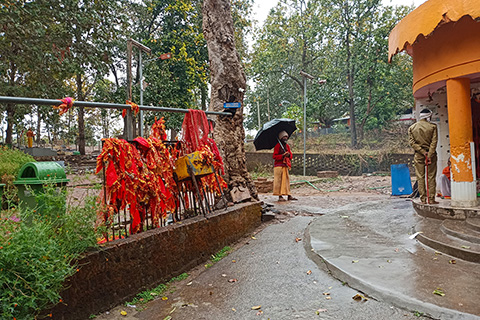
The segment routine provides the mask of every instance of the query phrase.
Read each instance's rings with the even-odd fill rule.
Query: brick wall
[[[184,272],[208,260],[213,253],[234,242],[255,229],[261,222],[261,206],[259,202],[251,202],[237,205],[227,210],[219,210],[207,218],[201,217],[195,217],[173,225],[152,230],[117,241],[108,244],[100,250],[88,253],[86,257],[79,261],[79,272],[67,280],[66,285],[67,289],[62,293],[62,299],[67,305],[59,304],[47,313],[52,312],[54,319],[68,320],[87,319],[90,315],[105,311],[123,302],[131,299],[139,292],[153,288]]]
[[[395,164],[406,163],[413,170],[412,162],[413,160],[413,153],[411,154],[378,154],[374,155],[362,154],[306,154],[306,174],[316,176],[317,171],[337,171],[342,175],[359,175],[366,173],[380,171],[390,171],[390,165]],[[252,171],[259,167],[264,167],[273,169],[273,165],[272,152],[247,152],[246,156],[247,170]],[[291,174],[299,175],[303,174],[303,153],[293,153]]]

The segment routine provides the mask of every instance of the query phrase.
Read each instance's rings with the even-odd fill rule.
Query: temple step
[[[464,221],[452,220],[444,220],[441,226],[441,230],[446,234],[450,236],[458,238],[476,244],[480,244],[480,232],[471,227],[471,225],[467,223],[468,219]]]
[[[478,232],[480,232],[480,217],[470,217],[472,218],[467,218],[466,223],[469,228],[474,230]]]
[[[473,242],[466,239],[475,240],[475,231],[468,227],[466,221],[440,220],[429,218],[424,218],[415,228],[416,232],[421,232],[417,237],[418,240],[425,245],[439,252],[464,260],[477,263],[480,263],[480,244],[477,242]],[[444,221],[448,222],[443,226]],[[452,221],[456,223],[451,223]]]

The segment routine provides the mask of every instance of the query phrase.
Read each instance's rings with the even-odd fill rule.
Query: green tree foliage
[[[391,64],[387,64],[388,36],[391,30],[412,8],[401,6],[395,8],[382,6],[379,0],[312,0],[307,2],[300,0],[282,0],[271,12],[263,27],[258,30],[249,74],[255,79],[255,87],[248,95],[247,100],[251,107],[250,116],[246,124],[250,128],[257,127],[258,119],[257,101],[259,101],[261,123],[266,122],[269,110],[271,118],[279,117],[285,110],[285,106],[289,103],[303,106],[303,85],[300,70],[307,72],[316,78],[307,82],[307,123],[317,122],[326,127],[332,125],[332,120],[348,112],[351,116],[352,123],[351,128],[352,146],[358,146],[357,130],[361,141],[364,131],[384,127],[396,115],[411,106],[411,63],[408,58],[401,57]],[[319,83],[320,79],[326,79],[327,83]]]

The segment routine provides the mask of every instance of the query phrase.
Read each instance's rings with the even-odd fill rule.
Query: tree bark
[[[243,102],[246,85],[246,77],[235,46],[233,23],[230,0],[205,0],[203,6],[203,31],[207,44],[209,56],[211,76],[211,97],[209,110],[216,111],[223,111],[223,102],[241,102],[242,106],[233,117],[227,116],[218,116],[215,128],[215,139],[224,161],[225,167],[225,180],[230,191],[235,188],[248,189],[252,198],[258,199],[256,188],[247,170],[244,145],[245,133],[243,126]]]
[[[6,137],[6,141],[5,141],[7,145],[12,146],[13,144],[13,127],[15,111],[15,105],[11,104],[7,104],[6,111],[7,109],[7,122]]]
[[[37,119],[36,134],[36,138],[35,140],[38,146],[40,144],[41,134],[40,135],[41,129],[41,115],[40,106],[37,105]]]
[[[79,107],[78,114],[78,145],[79,151],[81,155],[85,155],[85,130],[84,113],[85,115],[84,107]],[[78,74],[77,77],[77,99],[83,101],[84,99],[82,91],[82,78],[80,74]]]

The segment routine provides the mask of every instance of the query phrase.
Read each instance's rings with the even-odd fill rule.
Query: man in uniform
[[[420,113],[419,121],[409,127],[408,131],[410,144],[415,151],[414,158],[415,171],[418,183],[418,187],[421,203],[438,204],[435,200],[437,164],[437,159],[436,148],[438,139],[437,126],[430,122],[432,113],[429,109],[423,109]],[[425,167],[427,167],[427,180],[428,190],[426,190],[425,181]]]

